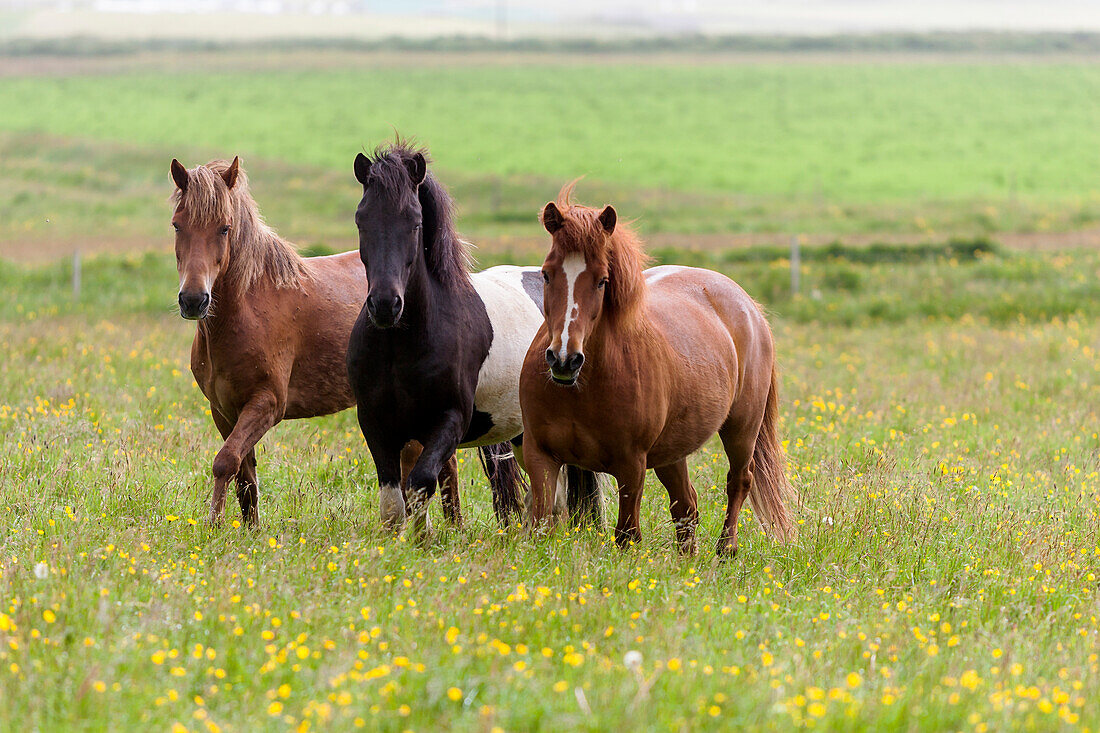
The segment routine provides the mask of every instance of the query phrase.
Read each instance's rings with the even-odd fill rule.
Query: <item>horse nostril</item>
[[[200,309],[204,309],[208,307],[211,301],[211,295],[208,293],[203,293],[201,298]]]
[[[557,358],[555,353],[552,349],[548,348],[545,353],[545,357],[548,365],[552,367],[556,366],[557,362]]]
[[[582,366],[585,360],[583,353],[578,353],[571,355],[567,360],[567,369],[571,372],[577,372]]]

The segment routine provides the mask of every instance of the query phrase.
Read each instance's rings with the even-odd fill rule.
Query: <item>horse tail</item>
[[[789,482],[785,470],[785,457],[778,433],[778,371],[773,363],[771,381],[762,424],[755,443],[753,458],[754,462],[753,482],[750,498],[754,512],[770,535],[780,541],[793,540],[798,531],[788,505],[798,500],[797,494]]]
[[[516,459],[510,442],[478,447],[478,454],[490,485],[495,513],[502,526],[509,526],[513,516],[519,520],[522,516],[522,502],[527,490],[527,485]]]
[[[581,525],[589,522],[593,525],[599,527],[602,523],[601,478],[594,472],[566,465],[567,503],[573,525]]]

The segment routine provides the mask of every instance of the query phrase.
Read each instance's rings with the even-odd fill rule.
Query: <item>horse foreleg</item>
[[[241,508],[243,519],[248,526],[255,528],[258,524],[258,481],[255,448],[252,448],[245,457],[236,477],[237,489],[237,498]]]
[[[668,491],[671,511],[680,552],[684,554],[694,554],[697,548],[696,541],[696,531],[698,523],[697,494],[690,482],[686,458],[676,463],[655,469],[655,474]]]
[[[262,393],[253,397],[240,412],[234,425],[224,444],[215,457],[212,468],[214,479],[214,490],[211,502],[210,522],[216,524],[221,521],[225,503],[227,483],[238,475],[245,457],[252,451],[259,440],[277,421],[277,401],[274,395],[269,393]]]
[[[637,544],[641,540],[640,523],[640,509],[646,470],[645,460],[643,456],[637,464],[627,465],[612,471],[618,483],[619,511],[615,532],[616,543],[621,547],[626,547],[633,543]]]
[[[542,525],[548,524],[552,518],[563,466],[532,440],[525,440],[517,456],[522,458],[521,465],[527,473],[530,481],[530,490],[528,494],[527,507],[528,515],[532,528],[537,529]]]
[[[428,505],[437,488],[440,476],[448,462],[454,459],[455,451],[464,431],[462,416],[458,411],[452,410],[445,413],[440,423],[423,442],[423,449],[409,475],[408,486],[408,514],[416,534],[423,538],[432,530],[428,513]]]
[[[458,465],[456,454],[452,454],[450,458],[443,467],[438,477],[443,511],[445,519],[454,526],[461,526],[462,521],[460,507]],[[401,452],[402,495],[407,506],[409,499],[409,475],[423,451],[423,447],[419,442],[411,441],[404,446]]]

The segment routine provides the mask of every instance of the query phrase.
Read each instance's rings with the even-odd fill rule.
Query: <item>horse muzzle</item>
[[[380,295],[371,293],[367,298],[366,303],[367,312],[373,325],[378,328],[385,329],[395,326],[399,321],[403,312],[403,298],[398,294]]]
[[[207,316],[210,308],[211,300],[211,296],[209,292],[188,292],[180,291],[178,298],[179,309],[181,317],[188,320],[201,320]]]
[[[551,349],[547,349],[545,356],[550,369],[551,378],[557,384],[565,386],[574,386],[578,379],[580,371],[585,359],[584,354],[579,352],[569,355],[563,360]]]

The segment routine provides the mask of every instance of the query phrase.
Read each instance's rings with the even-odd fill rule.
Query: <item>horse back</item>
[[[770,329],[760,307],[738,284],[722,274],[701,268],[662,266],[645,271],[648,289],[647,315],[654,329],[661,334],[673,353],[673,383],[676,394],[670,404],[691,406],[692,411],[712,411],[718,424],[743,412],[752,417],[761,411],[770,383],[774,358],[774,347]]]

